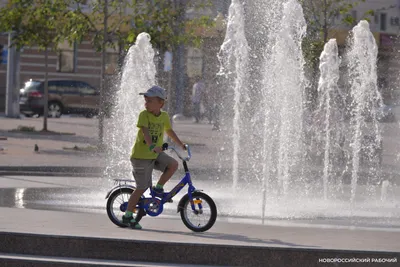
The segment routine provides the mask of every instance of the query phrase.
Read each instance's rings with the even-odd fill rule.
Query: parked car
[[[89,118],[98,113],[100,98],[100,94],[98,90],[85,82],[72,80],[48,80],[48,103],[49,117],[59,118],[62,114],[73,113],[83,114]],[[39,115],[43,115],[44,111],[44,80],[34,80],[30,79],[20,91],[20,112],[29,117],[36,114]]]

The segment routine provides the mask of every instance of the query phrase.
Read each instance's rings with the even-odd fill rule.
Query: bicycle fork
[[[185,198],[188,198],[191,208],[194,214],[198,215],[203,213],[202,200],[200,199],[194,199],[191,191],[189,191],[187,195],[182,198],[179,203],[177,208],[177,212],[179,212],[184,209],[184,206],[187,199]],[[195,190],[192,192],[197,192],[202,190]],[[196,205],[198,205],[198,209],[196,211]]]
[[[202,214],[203,212],[202,205],[201,203],[203,202],[199,199],[193,199],[193,197],[190,201],[191,207],[194,214],[199,215],[197,214]],[[197,204],[199,208],[200,209],[196,210],[196,205],[195,207],[196,203]]]

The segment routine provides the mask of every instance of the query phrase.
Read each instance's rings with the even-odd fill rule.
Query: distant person
[[[172,129],[169,116],[167,112],[160,110],[164,105],[166,98],[166,93],[164,89],[158,86],[153,86],[144,93],[139,94],[144,95],[145,105],[145,109],[139,115],[137,126],[139,129],[137,135],[136,140],[132,149],[131,160],[133,171],[133,175],[136,182],[136,188],[130,197],[127,209],[122,218],[123,223],[134,229],[142,229],[141,225],[137,222],[133,216],[133,212],[141,196],[152,184],[152,175],[153,169],[163,172],[157,184],[153,188],[158,196],[162,196],[164,191],[163,186],[172,176],[178,168],[178,162],[173,158],[164,153],[162,149],[164,132],[176,143],[184,149],[187,149]]]
[[[203,104],[204,108],[204,112],[203,117],[204,115],[207,119],[209,124],[212,124],[214,112],[214,101],[215,103],[214,94],[214,89],[212,85],[206,85],[203,93],[202,104]],[[201,111],[201,107],[202,105],[200,105],[200,109]]]
[[[193,115],[195,119],[196,124],[197,123],[200,121],[201,117],[201,104],[205,88],[205,86],[204,82],[200,79],[198,79],[198,80],[193,86],[192,97],[193,111]]]
[[[210,98],[213,101],[211,111],[211,115],[213,126],[212,130],[219,131],[220,131],[220,111],[222,103],[222,90],[220,85],[219,84],[218,76],[215,76],[213,80],[211,85],[212,89],[211,91]]]

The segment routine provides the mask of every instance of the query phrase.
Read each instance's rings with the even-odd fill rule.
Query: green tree
[[[302,5],[305,18],[308,26],[307,31],[307,35],[303,41],[303,51],[307,67],[311,70],[313,79],[307,94],[309,104],[312,106],[316,104],[317,96],[316,88],[318,79],[316,78],[318,75],[319,57],[323,50],[325,43],[327,43],[330,33],[333,33],[337,29],[354,25],[361,19],[369,19],[367,18],[375,13],[371,10],[368,11],[360,17],[356,17],[357,14],[352,14],[352,10],[362,2],[366,0],[353,1],[343,0],[301,0]]]
[[[188,9],[195,9],[199,10],[207,7],[211,5],[209,1],[189,0],[156,0],[152,1],[140,0],[134,0],[133,3],[134,8],[133,13],[133,26],[128,33],[128,44],[133,43],[139,33],[144,32],[148,33],[153,37],[151,41],[156,48],[161,51],[165,51],[178,44],[186,44],[198,46],[202,43],[202,37],[199,30],[213,25],[213,21],[207,16],[201,15],[187,19],[185,15]]]
[[[7,5],[0,9],[0,32],[14,32],[12,43],[17,48],[37,46],[44,51],[45,57],[45,75],[44,98],[44,110],[43,131],[48,131],[47,119],[48,115],[48,51],[57,51],[59,44],[74,37],[66,28],[73,24],[79,25],[80,23],[74,15],[70,8],[70,3],[66,0],[10,0]]]
[[[105,87],[107,52],[107,47],[112,47],[116,48],[115,41],[117,41],[117,45],[120,53],[123,46],[125,37],[124,33],[129,29],[131,18],[125,11],[131,7],[130,1],[110,0],[103,0],[91,1],[87,9],[82,9],[83,5],[88,1],[80,0],[71,0],[72,6],[75,7],[73,14],[81,22],[79,25],[73,24],[69,24],[70,29],[66,29],[69,33],[73,32],[74,38],[70,40],[79,43],[89,37],[92,45],[96,51],[101,52],[100,90],[99,125],[99,146],[103,148],[104,124],[104,120],[106,111],[105,98]],[[92,10],[89,12],[85,10]]]
[[[149,33],[152,39],[151,42],[161,55],[167,50],[171,50],[177,54],[181,44],[200,45],[201,41],[201,35],[198,30],[213,25],[213,22],[207,16],[200,16],[189,20],[185,18],[185,13],[188,8],[203,8],[209,5],[208,0],[204,1],[194,0],[130,0],[126,1],[114,0],[100,0],[91,2],[90,13],[85,12],[81,7],[84,1],[80,0],[73,0],[76,7],[74,14],[83,18],[84,23],[79,26],[79,29],[73,28],[69,29],[75,33],[75,39],[80,41],[86,36],[91,36],[91,41],[96,50],[102,52],[101,83],[100,87],[102,103],[105,90],[105,79],[106,49],[117,45],[121,56],[123,56],[126,49],[135,42],[137,35],[143,32]],[[101,110],[99,118],[99,141],[102,146],[103,140],[104,110]],[[105,106],[101,104],[101,109]]]

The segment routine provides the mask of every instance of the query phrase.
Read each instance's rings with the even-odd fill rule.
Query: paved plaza
[[[11,131],[21,125],[41,129],[42,118],[24,119],[8,119],[0,116],[0,148],[0,163],[2,174],[0,178],[0,213],[0,237],[1,241],[0,262],[16,262],[6,259],[10,254],[45,256],[53,257],[119,261],[122,267],[122,261],[134,261],[158,264],[177,264],[159,266],[187,266],[193,264],[204,266],[266,266],[267,262],[276,264],[270,266],[323,266],[326,258],[357,258],[371,261],[368,266],[396,266],[400,251],[400,223],[394,219],[385,226],[369,224],[358,226],[348,221],[342,225],[337,217],[336,221],[312,220],[266,220],[263,225],[259,218],[250,217],[246,219],[231,215],[236,212],[233,206],[227,214],[225,204],[232,200],[222,193],[224,181],[215,184],[204,179],[196,183],[215,199],[220,215],[214,227],[205,233],[194,234],[184,226],[175,210],[177,204],[173,202],[162,216],[154,218],[145,217],[142,222],[144,230],[140,231],[119,228],[112,224],[105,213],[105,194],[112,185],[110,180],[96,176],[96,169],[89,175],[70,173],[74,168],[78,170],[96,168],[101,169],[105,159],[85,151],[73,150],[73,146],[84,147],[95,145],[97,141],[97,120],[75,117],[49,120],[49,130],[71,134],[57,135],[42,135]],[[188,121],[174,124],[177,133],[181,135],[183,140],[193,145],[194,154],[191,165],[197,165],[198,171],[205,170],[214,164],[207,155],[217,152],[220,132],[212,131],[212,126],[207,124],[197,124]],[[153,259],[152,250],[146,246],[159,246],[163,251],[158,261]],[[132,252],[115,248],[117,241],[133,250],[140,247],[142,253]],[[371,260],[379,258],[386,259],[386,265]],[[61,241],[55,248],[53,238]],[[98,246],[96,250],[88,250],[89,246]],[[260,207],[260,202],[256,199],[253,204]],[[39,152],[34,151],[35,144],[39,147]],[[396,170],[395,160],[390,165]],[[199,251],[205,254],[200,258]],[[167,247],[171,250],[168,254]]]

